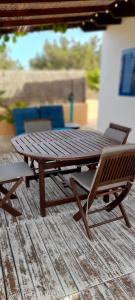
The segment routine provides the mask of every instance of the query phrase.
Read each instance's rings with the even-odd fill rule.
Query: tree
[[[43,53],[39,55],[30,60],[30,67],[34,69],[61,69],[63,68],[68,69],[72,68],[77,69],[87,69],[99,67],[100,53],[100,45],[99,40],[95,37],[91,38],[89,42],[81,43],[74,40],[73,39],[70,43],[67,38],[66,38],[62,36],[61,37],[59,42],[54,41],[51,43],[48,41],[46,41],[44,46]]]
[[[3,47],[5,48],[0,48],[0,69],[8,70],[9,69],[22,69],[22,68],[21,64],[17,61],[14,60],[10,58],[9,53],[9,49],[8,51],[7,47]]]
[[[32,69],[46,69],[53,70],[68,69],[66,70],[73,69],[83,69],[87,71],[88,85],[93,89],[98,90],[99,88],[100,59],[101,49],[101,44],[100,40],[96,36],[91,38],[89,42],[81,43],[74,40],[73,39],[70,43],[66,37],[61,36],[60,41],[58,42],[54,40],[53,42],[46,41],[44,46],[43,53],[31,59],[29,63]]]

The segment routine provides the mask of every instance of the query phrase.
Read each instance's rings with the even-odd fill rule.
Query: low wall
[[[99,106],[99,101],[97,99],[91,100],[92,99],[88,100],[87,101],[87,124],[92,128],[96,129],[97,127],[98,114]]]
[[[74,108],[74,122],[80,124],[80,125],[84,125],[87,124],[87,104],[86,102],[84,103],[75,103]],[[70,122],[70,105],[68,104],[64,104],[63,106],[64,112],[65,122]]]
[[[53,103],[61,101],[68,102],[69,96],[72,92],[73,93],[75,101],[80,102],[84,102],[86,99],[86,87],[85,72],[80,70],[72,70],[66,71],[68,70],[53,71],[35,70],[37,71],[31,70],[27,71],[21,70],[2,70],[0,73],[0,90],[4,90],[3,98],[5,99],[5,103],[9,103],[22,100],[27,102],[31,105],[36,105],[40,104],[44,105],[46,103]]]

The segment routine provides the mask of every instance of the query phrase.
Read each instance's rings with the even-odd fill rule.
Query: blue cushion
[[[35,107],[31,107],[27,108],[18,108],[13,110],[13,114],[16,131],[16,134],[21,134],[25,132],[24,127],[24,121],[28,120],[39,119],[40,115],[39,112],[39,108]]]
[[[64,127],[64,118],[63,107],[60,105],[50,105],[46,106],[41,106],[40,109],[40,118],[50,119],[52,122],[52,128],[55,129],[59,128],[63,129]]]

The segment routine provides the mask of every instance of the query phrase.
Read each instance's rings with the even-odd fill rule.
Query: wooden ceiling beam
[[[91,12],[95,12],[104,11],[108,9],[110,9],[109,8],[108,4],[107,6],[103,5],[105,6],[93,6],[75,7],[55,8],[37,9],[24,9],[18,10],[20,9],[12,10],[1,10],[0,8],[0,17],[5,17],[9,18],[16,17],[29,17],[36,16],[53,15],[61,14],[80,13],[86,13],[90,14]]]
[[[96,31],[105,30],[106,28],[106,26],[99,26],[98,24],[98,26],[94,23],[87,22],[83,25],[82,26],[82,22],[80,23],[81,22],[76,22],[74,23],[70,23],[68,24],[68,28],[75,28],[79,27],[80,28],[84,31]],[[18,27],[13,27],[15,28],[11,27],[13,28],[0,28],[0,33],[2,34],[6,34],[13,33],[18,31]],[[41,31],[40,25],[39,27],[36,27],[32,26],[34,27],[29,27],[29,30],[30,32]],[[52,30],[52,25],[48,25],[47,28],[48,30]]]
[[[74,16],[67,17],[69,16],[65,16],[63,17],[59,17],[51,18],[53,17],[47,18],[27,19],[6,20],[0,20],[0,27],[11,27],[26,26],[30,26],[39,25],[43,26],[46,25],[61,24],[65,24],[77,22],[81,23],[82,22],[90,21],[91,17],[89,16]],[[116,18],[113,22],[113,24],[120,24],[121,20],[122,19]],[[101,23],[104,24],[104,19],[103,17]],[[98,22],[98,20],[95,21]]]
[[[0,27],[9,27],[26,26],[30,26],[39,25],[43,26],[44,25],[59,24],[63,24],[70,23],[74,21],[81,22],[89,21],[90,20],[90,16],[70,17],[66,17],[67,16],[63,17],[47,18],[27,19],[9,20],[0,20]]]
[[[88,4],[88,5],[79,6],[78,1],[81,1],[82,4],[85,0],[75,0],[71,2],[77,4],[73,7],[66,5],[70,0],[62,0],[58,1],[54,0],[11,0],[0,0],[0,16],[0,31],[4,30],[8,30],[9,32],[16,31],[16,28],[21,27],[28,26],[30,31],[41,30],[41,27],[45,26],[51,29],[54,24],[66,24],[69,28],[78,26],[82,27],[82,23],[87,23],[87,29],[90,28],[90,30],[98,30],[102,28],[105,29],[107,25],[120,24],[122,17],[131,16],[135,16],[135,0],[129,0],[126,2],[121,0],[117,0],[117,8],[113,3],[109,5],[102,5],[98,6],[98,4],[92,6]],[[67,1],[65,2],[66,7],[51,7],[40,9],[42,8],[33,8],[29,9],[24,7],[25,8],[18,9],[18,6],[14,6],[17,8],[10,11],[10,7],[6,6],[5,11],[1,5],[3,3],[7,4],[32,3],[47,3],[51,2],[55,3]],[[88,2],[91,3],[91,1]],[[107,2],[110,3],[110,1]]]
[[[122,23],[122,19],[119,17],[114,17],[111,13],[111,12],[107,13],[101,13],[97,15],[99,16],[95,17],[94,18],[94,19],[98,25],[104,25],[102,24],[107,25],[113,25],[113,24],[115,25],[120,24]]]
[[[88,22],[86,22],[83,26],[81,21],[81,23],[79,22],[73,22],[75,23],[70,23],[68,24],[68,28],[74,28],[78,27],[82,29],[84,32],[83,27],[85,27],[85,24],[89,24],[89,31],[93,31],[93,28],[95,31],[104,30],[106,29],[106,26],[98,26],[94,23],[95,24]],[[49,25],[48,28],[48,30],[51,30],[52,29],[52,25]],[[41,31],[40,27],[36,27],[36,31]],[[32,33],[32,31],[35,31],[35,28],[33,27],[30,28]]]
[[[102,30],[102,31],[106,30],[106,26],[101,25],[103,26],[95,26],[95,23],[86,22],[84,25],[81,25],[81,29],[85,32],[94,31],[98,31]]]
[[[114,17],[128,17],[135,16],[135,0],[131,1],[133,0],[128,0],[127,2],[123,1],[124,2],[118,1],[118,3],[117,1],[118,5],[116,8],[114,5],[110,5],[110,10]]]
[[[135,9],[135,0],[131,0],[132,3]]]
[[[19,3],[21,4],[26,3],[24,4],[35,3],[48,3],[63,2],[75,2],[79,1],[83,3],[85,1],[83,0],[38,0],[40,1],[36,0],[0,0],[0,4],[19,4]],[[109,6],[110,3],[116,1],[114,0],[108,0],[108,1],[106,0]],[[99,4],[98,2],[100,1],[97,0],[97,7]],[[101,6],[101,1],[100,4]],[[90,0],[89,2],[91,2]]]

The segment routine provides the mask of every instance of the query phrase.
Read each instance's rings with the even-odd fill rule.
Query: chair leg
[[[109,203],[109,195],[104,195],[103,197],[103,201],[106,203]]]
[[[105,210],[109,212],[112,211],[115,207],[119,206],[128,194],[131,188],[132,184],[130,183],[128,183],[124,190],[119,194],[118,193],[114,193],[115,197],[115,201],[114,199],[110,204],[106,205],[105,209],[107,209]]]
[[[80,214],[84,224],[87,234],[88,238],[91,239],[92,237],[90,233],[90,231],[86,217],[86,213],[85,215],[83,208],[81,204],[80,197],[79,199],[78,193],[76,188],[76,184],[74,180],[71,178],[70,182],[71,184],[72,190],[75,196],[76,202],[78,206]]]
[[[120,202],[119,207],[124,219],[127,226],[127,227],[131,228],[131,224],[128,217],[124,207],[123,206],[122,202],[121,204]]]
[[[23,214],[11,206],[5,203],[2,207],[2,209],[3,209],[15,217],[17,217]]]
[[[0,192],[5,195],[8,193],[8,190],[4,187],[1,185],[0,186]],[[16,199],[17,197],[17,195],[13,194],[10,196],[10,199]]]
[[[81,166],[77,166],[77,172],[81,172]]]
[[[28,189],[30,186],[30,181],[28,177],[25,177],[25,184]]]
[[[34,159],[32,157],[30,164],[30,168],[34,169]]]
[[[3,198],[0,199],[0,207],[12,214],[14,216],[20,216],[21,214],[20,212],[15,209],[7,203],[9,200],[11,196],[15,191],[20,184],[23,180],[23,178],[19,178],[21,179],[17,179],[15,183]]]

